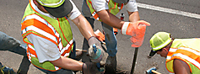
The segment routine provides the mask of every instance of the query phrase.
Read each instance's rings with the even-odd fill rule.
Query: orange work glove
[[[98,30],[94,32],[97,39],[103,42],[105,41],[105,37],[103,33],[98,29]]]
[[[132,43],[132,47],[140,47],[142,45],[145,33],[146,27],[146,26],[150,26],[150,23],[149,23],[145,21],[141,20],[142,21],[138,21],[134,23],[130,22],[125,22],[123,25],[121,30],[122,34],[127,35],[133,36],[130,38],[130,39],[133,44]]]
[[[114,34],[117,35],[118,33],[118,29],[117,28],[113,28]]]

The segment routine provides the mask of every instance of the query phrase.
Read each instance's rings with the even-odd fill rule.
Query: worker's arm
[[[174,73],[177,74],[190,74],[190,69],[188,65],[188,64],[183,61],[178,59],[174,59],[173,64]]]
[[[128,13],[129,17],[129,21],[132,22],[136,22],[140,20],[139,14],[137,6],[136,0],[129,0],[129,1],[126,5],[125,3],[126,6],[125,7]]]
[[[70,58],[68,58],[61,56],[60,58],[54,61],[50,61],[51,63],[59,67],[70,70],[77,71],[82,71],[83,73],[84,74],[95,74],[100,72],[98,71],[95,63],[88,62],[84,63],[79,61],[74,60]]]
[[[88,40],[91,36],[95,36],[92,28],[90,24],[85,18],[83,15],[80,15],[71,21],[75,22],[73,23],[76,24],[80,31],[83,36]]]
[[[133,12],[129,12],[127,11],[129,15],[129,21],[132,22],[136,22],[140,20],[139,13],[138,11]]]
[[[88,40],[90,37],[95,36],[92,28],[90,24],[89,23],[81,13],[76,6],[72,0],[70,0],[71,4],[72,2],[73,8],[70,14],[68,15],[69,19],[71,19],[72,20],[75,25],[76,23],[76,25],[79,29],[82,35]]]
[[[79,61],[74,60],[70,58],[68,58],[61,56],[60,58],[54,61],[50,61],[51,63],[57,66],[62,68],[71,70],[76,71],[81,71],[82,69],[83,63]]]
[[[103,22],[109,25],[110,26],[120,29],[121,29],[123,24],[124,24],[124,21],[121,20],[114,15],[110,13],[106,10],[102,10],[98,12],[97,13],[102,21]]]
[[[98,12],[97,13],[102,21],[103,22],[111,26],[116,28],[121,29],[123,24],[124,24],[124,21],[121,20],[114,15],[110,13],[106,10],[102,10]],[[127,11],[129,15],[129,21],[132,22],[136,22],[140,20],[139,14],[138,11],[133,12],[129,12]]]
[[[81,15],[78,16],[78,17],[72,20],[77,26],[82,34],[88,41],[88,45],[90,46],[94,44],[95,44],[99,47],[101,48],[99,48],[101,51],[101,56],[105,57],[107,56],[104,56],[105,52],[101,47],[101,43],[99,41],[95,36],[92,28],[88,21],[85,19],[86,18]],[[101,60],[101,64],[104,64],[106,60],[105,61],[106,58],[99,57],[97,60],[97,58],[96,58],[97,57],[99,56],[94,55],[90,55],[88,56],[92,57],[89,59],[94,60],[100,62]],[[94,62],[93,60],[92,62]],[[93,56],[96,56],[95,57]],[[103,59],[100,59],[101,58]]]

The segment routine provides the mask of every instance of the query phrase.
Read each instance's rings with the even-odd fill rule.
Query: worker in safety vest
[[[26,54],[26,48],[25,48],[26,46],[20,43],[20,41],[15,39],[15,38],[12,37],[0,31],[0,51],[8,51],[24,56],[19,68],[17,72],[17,74],[27,74],[28,72],[29,67],[30,65],[30,61],[29,63],[28,58]],[[16,74],[13,69],[5,66],[0,62],[0,74]]]
[[[93,27],[94,27],[94,21],[95,19],[101,21],[102,27],[104,31],[106,47],[107,47],[107,51],[109,55],[106,62],[106,73],[110,74],[114,74],[116,71],[116,64],[117,66],[116,60],[117,46],[117,42],[116,37],[113,30],[113,27],[119,29],[121,29],[122,34],[132,36],[131,40],[132,44],[133,42],[132,47],[140,47],[142,44],[145,32],[146,26],[149,26],[150,24],[144,21],[140,21],[139,13],[138,12],[137,5],[135,0],[84,0],[83,3],[82,8],[82,12],[83,14]],[[126,22],[120,19],[116,16],[115,15],[124,7],[125,7],[128,13],[129,17],[129,22]],[[87,50],[89,46],[86,44],[88,40],[84,39],[83,48]],[[83,60],[84,62],[84,59]]]
[[[151,53],[150,51],[149,57],[152,57],[155,53],[160,54],[161,57],[165,57],[166,59],[166,68],[169,72],[177,74],[200,74],[200,45],[199,47],[200,42],[200,38],[195,38],[179,39],[175,39],[171,37],[170,33],[164,32],[156,32],[158,33],[154,34],[150,40],[150,45],[152,48]]]
[[[96,63],[97,63],[103,60],[102,59],[104,51],[103,52],[102,50],[100,54],[98,54],[99,58],[97,58],[96,59],[95,54],[89,56],[94,57],[93,60],[97,61],[95,62],[88,62],[84,63],[76,60],[74,60],[76,56],[75,51],[75,43],[71,29],[70,25],[68,21],[72,20],[74,24],[78,27],[82,35],[88,40],[88,44],[91,45],[96,44],[98,49],[103,50],[100,46],[100,42],[96,38],[92,29],[92,28],[87,20],[83,17],[78,9],[72,1],[73,0],[29,0],[29,3],[26,8],[22,20],[21,25],[21,29],[23,40],[27,45],[27,55],[32,64],[40,70],[46,73],[54,74],[74,74],[74,71],[83,71],[84,74],[94,74],[100,72],[98,71]]]

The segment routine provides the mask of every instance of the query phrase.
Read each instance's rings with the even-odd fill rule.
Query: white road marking
[[[178,10],[171,9],[157,6],[150,5],[141,3],[137,3],[138,5],[138,7],[147,9],[154,10],[162,12],[169,13],[173,14],[180,15],[192,18],[200,19],[200,14],[192,13]]]

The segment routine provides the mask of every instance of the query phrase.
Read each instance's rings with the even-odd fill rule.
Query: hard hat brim
[[[65,2],[61,5],[59,7],[55,7],[55,8],[43,6],[51,15],[57,18],[60,18],[66,16],[72,11],[73,7],[70,1],[69,0],[65,0]]]
[[[157,51],[150,50],[152,51],[150,52],[148,57],[150,58],[154,56],[157,52]]]

